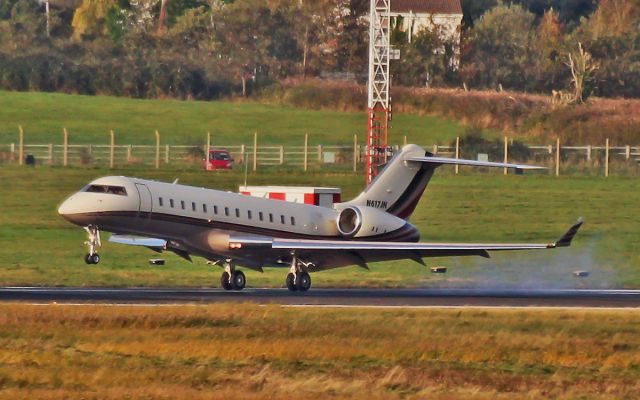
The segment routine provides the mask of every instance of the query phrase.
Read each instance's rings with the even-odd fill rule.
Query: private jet
[[[288,267],[285,283],[289,290],[304,292],[311,287],[310,273],[335,268],[355,265],[368,269],[371,262],[407,259],[423,264],[426,257],[475,256],[489,258],[489,252],[546,249],[568,247],[582,224],[581,219],[556,242],[521,244],[446,243],[419,242],[419,230],[408,221],[437,168],[443,165],[457,165],[525,170],[542,169],[534,166],[437,157],[416,145],[407,145],[398,151],[374,180],[354,200],[334,204],[332,208],[249,196],[243,194],[121,176],[102,177],[91,182],[60,205],[58,211],[61,216],[87,231],[88,252],[85,257],[86,264],[96,264],[101,260],[97,250],[101,246],[100,231],[112,232],[110,242],[147,247],[157,252],[170,251],[191,262],[191,256],[202,257],[212,264],[222,267],[221,286],[227,290],[242,290],[246,284],[246,277],[239,267],[260,271],[265,267]]]

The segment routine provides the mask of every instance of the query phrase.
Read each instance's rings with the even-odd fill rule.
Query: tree
[[[108,11],[117,4],[117,0],[83,0],[82,5],[75,11],[72,24],[74,30],[73,37],[78,40],[87,39],[93,39],[99,36],[103,36],[109,33],[105,21]]]
[[[563,55],[565,52],[565,41],[564,28],[557,14],[552,7],[546,12],[541,20],[536,32],[536,38],[534,50],[536,54],[534,58],[536,86],[538,88],[548,90],[556,89],[561,86],[560,82],[566,77]]]
[[[579,104],[584,103],[585,99],[592,93],[592,89],[590,86],[594,79],[594,72],[598,69],[598,65],[592,58],[591,54],[584,50],[582,44],[578,42],[578,51],[574,53],[568,53],[568,61],[566,64],[570,69],[572,77],[572,84],[574,88],[574,101]]]
[[[399,62],[395,62],[391,64],[392,72],[395,82],[409,86],[444,86],[447,80],[448,75],[451,71],[452,44],[442,40],[443,35],[437,28],[432,30],[423,30],[414,36],[411,43],[405,43],[398,46],[401,52],[401,58]]]
[[[499,84],[512,89],[525,89],[531,75],[532,61],[531,47],[535,32],[535,16],[520,5],[500,5],[489,11],[480,18],[469,32],[468,38],[463,48],[463,65],[460,72],[462,78],[469,83],[479,86],[496,88]]]

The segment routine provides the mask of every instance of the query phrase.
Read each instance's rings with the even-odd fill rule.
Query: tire
[[[293,273],[289,273],[286,278],[286,285],[289,291],[295,292],[297,289],[297,287],[295,283],[295,276]]]
[[[91,255],[90,254],[86,254],[84,257],[84,259],[85,263],[89,265],[93,264]]]
[[[232,285],[230,281],[230,277],[228,273],[226,271],[222,273],[221,278],[221,287],[226,290],[229,290],[233,289]]]
[[[233,289],[236,290],[241,290],[245,287],[246,283],[246,278],[243,272],[241,271],[235,271],[233,275],[232,284]]]
[[[306,272],[301,272],[298,274],[298,278],[296,284],[298,290],[302,292],[306,292],[311,286],[311,280],[310,275]]]
[[[90,255],[91,260],[91,264],[97,265],[100,261],[100,256],[96,253],[91,256]]]

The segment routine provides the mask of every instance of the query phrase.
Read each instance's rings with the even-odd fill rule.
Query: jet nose
[[[71,197],[66,200],[59,206],[58,210],[58,214],[64,217],[69,215],[73,213],[73,208],[74,210],[73,203],[73,198]]]

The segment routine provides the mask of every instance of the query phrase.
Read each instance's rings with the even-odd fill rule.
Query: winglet
[[[573,239],[584,222],[581,217],[577,222],[577,223],[572,226],[558,241],[554,243],[552,247],[569,247]]]

